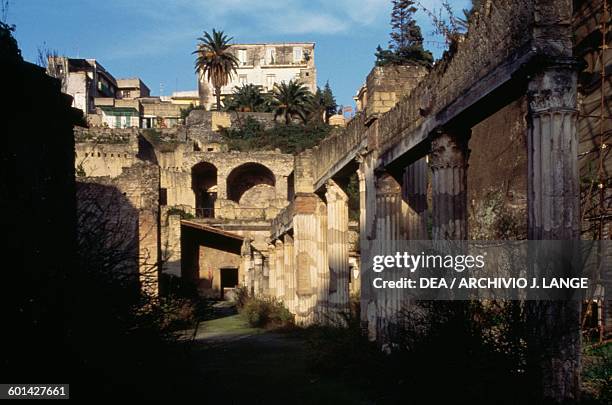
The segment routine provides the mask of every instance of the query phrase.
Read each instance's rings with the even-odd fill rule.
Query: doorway
[[[225,290],[234,290],[238,285],[238,268],[221,268],[220,270],[221,278],[220,283],[220,287],[221,299],[224,299],[227,291]]]

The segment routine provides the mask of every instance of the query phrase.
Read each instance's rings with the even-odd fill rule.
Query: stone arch
[[[276,184],[276,180],[275,176],[271,170],[265,166],[261,164],[253,162],[249,162],[241,165],[233,169],[227,178],[227,194],[229,199],[239,204],[246,193],[256,187],[263,188],[267,193],[269,198],[274,190]]]
[[[191,171],[192,177],[192,190],[194,191],[196,204],[196,216],[204,218],[214,218],[214,204],[217,197],[217,167],[208,162],[200,162],[193,166]]]

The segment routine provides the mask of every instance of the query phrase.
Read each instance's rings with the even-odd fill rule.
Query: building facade
[[[297,42],[291,43],[233,44],[229,50],[238,58],[239,65],[236,72],[232,74],[229,84],[221,88],[222,96],[230,95],[236,86],[251,84],[259,86],[266,92],[272,91],[274,85],[292,80],[298,80],[312,91],[316,92],[317,84],[315,58],[315,44],[310,42]],[[207,108],[211,108],[214,102],[214,91],[206,76],[200,75],[200,98]]]

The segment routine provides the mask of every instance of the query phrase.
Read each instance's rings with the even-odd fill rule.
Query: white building
[[[230,51],[237,57],[239,64],[237,71],[232,75],[230,83],[222,88],[221,92],[222,96],[231,94],[236,86],[247,84],[259,85],[267,92],[272,90],[275,83],[287,82],[297,79],[309,88],[312,92],[316,92],[317,84],[314,48],[315,44],[310,42],[306,43],[297,43],[235,44],[231,46]],[[215,103],[214,89],[205,76],[200,75],[200,96],[208,110]]]

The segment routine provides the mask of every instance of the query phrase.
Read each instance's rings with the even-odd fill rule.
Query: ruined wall
[[[274,113],[250,112],[224,112],[197,110],[192,110],[186,120],[186,125],[191,126],[200,126],[211,131],[218,131],[218,125],[225,127],[238,125],[243,122],[249,117],[256,120],[267,128],[270,128],[274,122]]]
[[[526,181],[527,169],[526,120],[527,107],[525,98],[512,103],[473,127],[469,145],[470,149],[467,186],[468,190],[468,232],[470,239],[480,240],[489,239],[525,239],[527,226],[527,185]]]
[[[374,67],[367,77],[366,82],[367,94],[365,108],[366,124],[377,118],[377,117],[393,108],[399,100],[417,86],[421,79],[427,75],[428,69],[421,66],[386,66],[382,67]]]
[[[75,145],[75,164],[78,177],[93,177],[108,176],[115,177],[121,174],[124,167],[128,167],[134,164],[137,160],[138,148],[137,131],[132,129],[125,130],[119,129],[95,129],[80,128],[75,133],[76,144]]]
[[[126,255],[136,255],[133,264],[137,267],[132,270],[121,264],[120,271],[137,271],[144,292],[154,295],[158,294],[158,270],[160,248],[158,235],[159,195],[159,178],[157,166],[147,162],[140,162],[128,167],[124,168],[121,174],[115,177],[106,176],[102,177],[84,177],[79,181],[89,185],[90,192],[81,192],[77,201],[79,205],[91,204],[92,189],[95,193],[94,198],[97,206],[101,206],[102,210],[96,214],[107,218],[101,223],[109,226],[108,232],[116,233],[129,242],[125,246],[126,250],[136,249],[132,254],[127,250]]]

